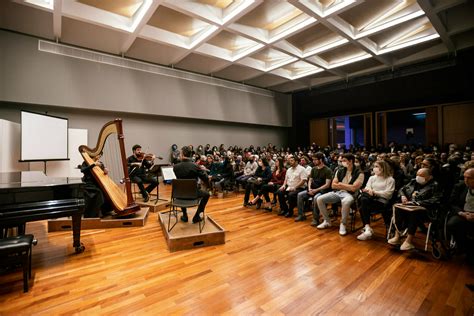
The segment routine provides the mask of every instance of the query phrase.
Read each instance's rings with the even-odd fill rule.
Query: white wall
[[[226,146],[235,145],[246,147],[250,145],[263,146],[270,142],[278,146],[287,146],[287,129],[276,127],[213,121],[171,118],[123,113],[100,111],[78,110],[37,105],[16,104],[0,103],[0,118],[19,123],[21,110],[39,112],[69,118],[69,128],[88,129],[88,143],[90,147],[95,147],[99,131],[105,123],[118,117],[123,119],[127,156],[131,154],[131,147],[135,144],[141,144],[144,150],[165,157],[164,162],[168,162],[171,144],[176,143],[179,147],[192,144],[196,147],[200,144],[204,145],[208,143],[219,146],[223,142]],[[2,145],[0,147],[3,151]]]
[[[175,118],[187,118],[260,125],[284,127],[291,127],[291,96],[277,93],[266,95],[232,89],[220,86],[126,68],[44,52],[38,50],[38,39],[6,31],[0,31],[0,95],[0,101],[57,106],[69,108],[116,111],[127,113],[157,115]]]
[[[44,162],[19,162],[21,150],[20,142],[21,140],[21,124],[2,119],[0,119],[0,172],[4,172],[25,171],[29,170],[38,171],[44,171]],[[61,161],[51,161],[47,162],[46,168],[48,176],[59,177],[83,177],[77,166],[82,164],[83,160],[77,148],[81,145],[87,145],[87,130],[81,129],[68,129],[68,148],[69,160]]]
[[[24,171],[28,170],[28,163],[22,162],[23,163],[18,162],[20,158],[20,124],[12,122],[2,119],[0,119],[0,172]]]

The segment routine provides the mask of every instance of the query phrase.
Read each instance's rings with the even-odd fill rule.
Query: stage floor
[[[200,233],[199,228],[199,223],[194,224],[191,220],[195,213],[195,210],[188,210],[188,216],[190,221],[186,223],[179,219],[182,213],[178,211],[178,220],[175,226],[168,233],[168,221],[170,218],[170,228],[176,222],[176,218],[168,212],[160,212],[158,215],[161,227],[167,243],[170,252],[209,246],[223,244],[225,243],[225,230],[210,216],[206,215],[205,225]]]

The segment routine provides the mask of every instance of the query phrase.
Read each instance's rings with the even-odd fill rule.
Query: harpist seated
[[[88,165],[84,161],[81,167],[81,171],[84,175],[81,180],[85,183],[84,193],[85,207],[84,218],[90,218],[103,217],[108,214],[112,212],[112,207],[110,203],[106,200],[101,188],[98,184],[91,171],[92,167],[98,166],[104,171],[104,175],[108,173],[108,170],[100,160],[102,153],[94,157],[94,164]]]

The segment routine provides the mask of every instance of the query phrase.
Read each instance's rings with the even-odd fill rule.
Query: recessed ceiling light
[[[380,25],[376,27],[367,30],[356,34],[353,38],[355,39],[359,39],[385,29],[396,25],[423,15],[424,15],[424,11],[423,10],[419,10],[412,13],[391,21]]]
[[[441,37],[438,33],[416,39],[411,41],[410,41],[393,46],[385,48],[382,49],[377,51],[376,54],[378,55],[393,51],[418,44],[427,41]]]
[[[36,6],[52,10],[54,9],[54,0],[25,0],[25,3],[31,4]]]

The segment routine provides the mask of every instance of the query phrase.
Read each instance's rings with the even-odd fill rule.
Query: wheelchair
[[[428,221],[424,223],[420,223],[419,228],[418,228],[421,232],[426,234],[424,251],[428,252],[428,242],[431,246],[431,253],[433,257],[438,260],[445,259],[449,259],[454,253],[456,249],[456,244],[453,237],[447,232],[447,223],[451,215],[449,207],[440,205],[433,210],[427,210]],[[387,231],[387,240],[394,236],[396,228],[394,216],[392,215],[391,223]],[[406,233],[406,229],[400,232],[402,236]]]

